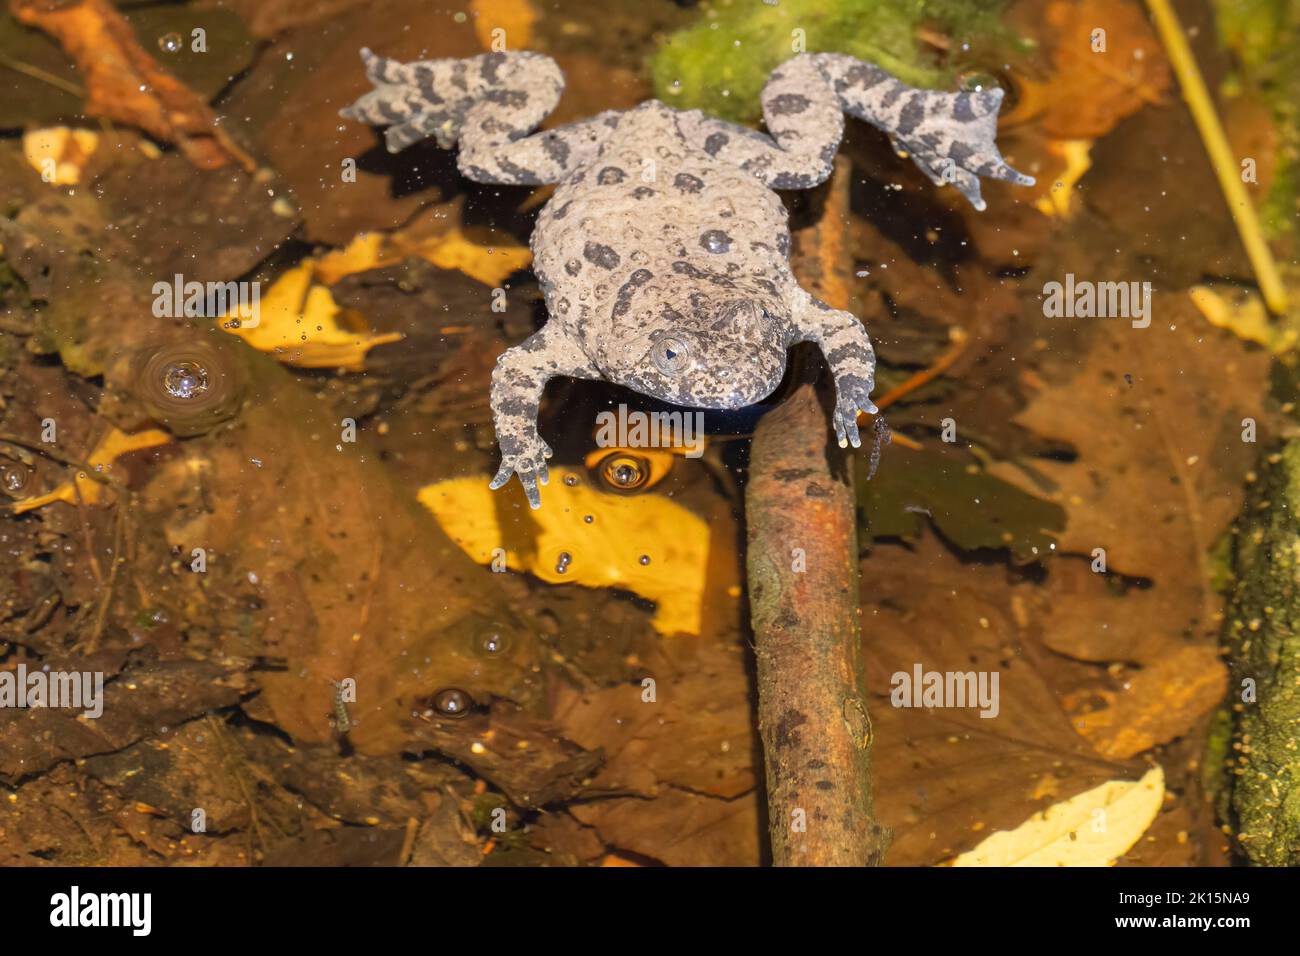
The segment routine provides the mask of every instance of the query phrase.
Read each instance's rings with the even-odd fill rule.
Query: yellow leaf
[[[119,457],[131,452],[168,443],[173,437],[164,431],[154,429],[128,434],[113,427],[96,445],[87,460],[87,465],[99,474],[107,474]],[[103,484],[90,477],[84,472],[80,472],[73,481],[66,481],[47,494],[18,501],[13,506],[14,513],[23,513],[56,501],[61,501],[74,504],[80,501],[90,505],[98,502],[102,494]]]
[[[408,257],[421,258],[440,268],[459,271],[488,286],[498,287],[514,272],[528,267],[532,261],[531,251],[525,246],[518,245],[507,234],[488,229],[473,230],[469,233],[454,229],[438,236],[415,239],[399,232],[387,237],[379,233],[360,234],[342,250],[326,254],[314,265],[314,278],[328,286],[348,275],[395,264]]]
[[[1047,146],[1049,152],[1064,159],[1066,164],[1047,193],[1035,200],[1035,207],[1046,216],[1071,219],[1075,211],[1074,187],[1091,166],[1090,150],[1094,140],[1088,139],[1050,141]]]
[[[1192,288],[1188,295],[1202,314],[1212,325],[1229,330],[1240,338],[1261,344],[1275,354],[1282,354],[1294,348],[1300,335],[1296,320],[1290,315],[1277,319],[1270,316],[1260,295],[1252,290],[1232,290],[1230,297],[1209,286],[1201,285]]]
[[[530,266],[533,258],[529,249],[509,241],[498,243],[499,234],[492,232],[466,234],[459,230],[452,230],[446,234],[411,246],[409,254],[418,255],[440,268],[458,270],[488,286],[499,287],[511,273]]]
[[[218,320],[220,327],[241,338],[254,348],[273,354],[282,363],[305,368],[338,368],[361,371],[367,351],[374,346],[400,340],[401,333],[373,333],[367,330],[351,331],[338,322],[341,313],[328,288],[311,283],[316,263],[306,259],[276,280],[260,302],[258,319],[255,323],[232,321],[229,315]]]
[[[501,49],[500,45],[495,43],[494,30],[503,30],[502,37],[510,49],[526,49],[530,44],[532,27],[538,17],[529,0],[471,0],[470,6],[478,39],[485,49]]]
[[[462,550],[480,564],[492,564],[495,549],[504,549],[507,568],[528,572],[548,583],[628,590],[657,604],[653,625],[661,634],[701,634],[711,532],[705,520],[667,498],[646,495],[631,497],[602,493],[591,488],[586,474],[554,467],[540,510],[518,509],[506,496],[518,490],[490,491],[486,477],[455,478],[423,487],[417,497]],[[503,526],[502,516],[517,517]]]
[[[54,185],[75,185],[79,183],[82,171],[87,161],[97,148],[99,136],[93,131],[60,127],[54,127],[29,131],[24,134],[22,142],[24,155],[29,165],[42,175],[43,180]]]
[[[1015,830],[994,833],[972,850],[957,857],[952,866],[1111,866],[1140,839],[1157,816],[1164,798],[1163,769],[1156,765],[1137,782],[1110,781],[1036,814]]]

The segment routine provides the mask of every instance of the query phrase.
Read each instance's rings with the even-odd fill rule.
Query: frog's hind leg
[[[720,160],[736,165],[777,189],[810,188],[827,178],[842,135],[844,111],[883,129],[936,184],[951,183],[978,209],[984,209],[978,176],[987,176],[1023,185],[1035,182],[1004,163],[995,142],[997,115],[1002,96],[1001,90],[953,93],[919,90],[906,86],[879,67],[842,54],[801,54],[785,62],[772,73],[761,94],[767,135],[708,117],[696,110],[682,114],[679,124],[692,142]]]
[[[529,52],[490,53],[466,59],[442,59],[402,63],[361,50],[367,76],[375,88],[339,113],[345,118],[388,128],[385,135],[388,150],[395,153],[431,136],[445,149],[460,144],[458,164],[464,176],[479,182],[515,184],[556,183],[595,153],[620,114],[611,111],[572,125],[529,136],[555,107],[564,88],[563,75],[551,57]]]
[[[986,208],[980,193],[980,176],[1031,186],[1036,180],[1013,169],[1003,159],[996,143],[997,119],[1003,95],[1002,89],[951,93],[916,89],[905,85],[879,67],[843,54],[811,54],[811,58],[833,89],[844,111],[884,130],[936,184],[951,183],[979,210]]]

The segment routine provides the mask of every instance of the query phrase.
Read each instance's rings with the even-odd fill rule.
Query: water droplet
[[[638,560],[640,565],[644,566],[648,565],[652,562],[648,555],[641,555]]]
[[[586,524],[592,524],[595,520],[593,515],[585,515],[583,519]]]
[[[192,399],[207,391],[208,385],[208,377],[206,369],[194,362],[180,361],[168,365],[163,372],[163,387],[167,394],[175,398],[187,400]]]
[[[566,474],[563,480],[565,485],[571,487],[578,485],[579,481],[578,477],[573,474]]]
[[[175,32],[170,32],[158,38],[158,45],[164,52],[171,53],[177,53],[183,48],[183,40],[180,34]]]
[[[445,688],[435,694],[432,701],[433,710],[441,716],[452,718],[462,718],[468,714],[473,705],[473,700],[467,692],[458,688]]]

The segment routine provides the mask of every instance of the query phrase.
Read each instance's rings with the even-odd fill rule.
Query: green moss
[[[924,23],[960,40],[954,46],[1007,37],[998,19],[1005,0],[783,0],[775,6],[750,0],[721,0],[704,8],[698,23],[671,36],[651,60],[656,96],[678,109],[698,108],[717,116],[739,122],[753,122],[760,116],[759,93],[771,70],[799,51],[846,53],[878,64],[908,84],[921,87],[950,87],[963,58],[955,55],[945,67],[916,40],[916,29]]]
[[[1240,845],[1253,863],[1260,865],[1300,865],[1300,687],[1295,676],[1300,672],[1300,530],[1295,519],[1300,507],[1300,441],[1292,441],[1278,454],[1268,458],[1235,531],[1235,565],[1237,581],[1225,624],[1233,671],[1227,705],[1234,713],[1232,749],[1224,767],[1230,796],[1230,811]]]
[[[1300,207],[1300,5],[1291,0],[1214,0],[1219,35],[1225,44],[1235,51],[1245,72],[1259,87],[1273,114],[1279,136],[1278,161],[1274,178],[1261,209],[1261,217],[1270,236],[1278,237],[1292,233]]]

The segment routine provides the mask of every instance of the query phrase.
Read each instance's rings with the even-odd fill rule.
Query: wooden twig
[[[829,380],[818,389],[816,364],[805,351],[795,353],[796,384],[789,399],[762,418],[753,437],[746,497],[749,597],[757,660],[760,729],[764,752],[772,859],[775,866],[878,864],[886,836],[874,819],[870,766],[871,725],[866,706],[860,648],[857,535],[851,457],[837,448],[828,414]],[[847,161],[840,159],[831,183],[814,197],[822,206],[818,224],[795,234],[794,268],[805,288],[834,307],[847,307],[850,258],[844,242],[850,178]]]

